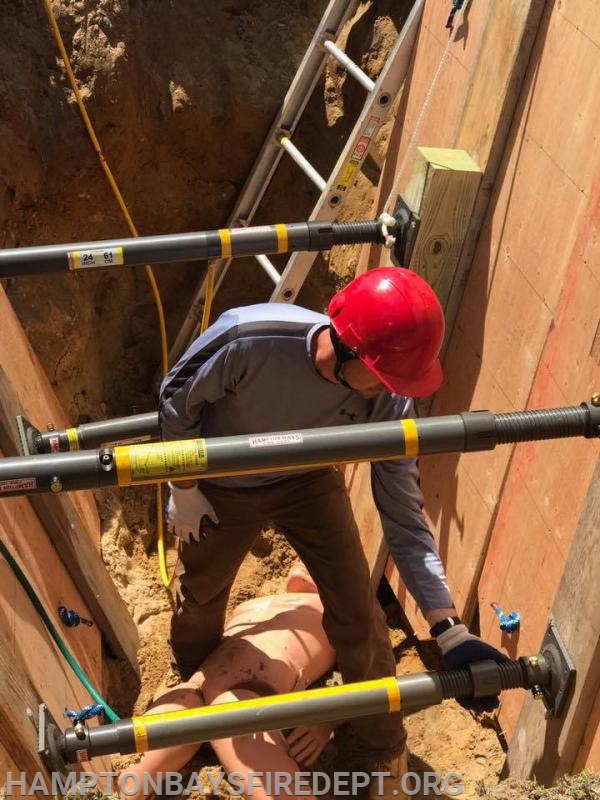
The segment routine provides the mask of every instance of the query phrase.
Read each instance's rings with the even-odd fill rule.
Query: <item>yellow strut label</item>
[[[206,444],[204,439],[195,439],[178,442],[156,442],[132,446],[115,447],[115,451],[118,485],[125,486],[137,483],[148,483],[162,477],[170,479],[206,471],[208,462]]]
[[[79,450],[79,439],[77,431],[75,428],[67,428],[66,433],[69,445],[69,450],[74,451]]]
[[[229,229],[219,229],[219,234],[221,242],[221,250],[222,248],[221,257],[224,258],[229,258],[232,254],[231,233]]]
[[[67,253],[69,269],[72,270],[90,268],[110,267],[124,264],[123,247],[115,247],[117,248],[97,249],[92,249],[85,251],[71,251]]]
[[[419,442],[418,429],[415,420],[411,419],[400,420],[403,428],[405,440],[406,454],[407,457],[413,457],[419,455]]]

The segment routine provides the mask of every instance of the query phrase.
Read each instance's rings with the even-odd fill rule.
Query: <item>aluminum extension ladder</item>
[[[250,224],[284,152],[290,156],[305,174],[321,191],[320,195],[308,219],[333,221],[339,213],[356,173],[360,168],[405,79],[415,42],[425,0],[416,1],[376,81],[372,81],[335,43],[344,25],[358,5],[358,1],[331,0],[311,41],[247,180],[229,217],[226,228],[240,228]],[[320,175],[290,140],[329,57],[333,56],[368,92],[364,106],[331,174],[327,180]],[[281,275],[265,255],[255,256],[275,285],[270,301],[294,302],[317,256],[316,252],[292,253]],[[207,281],[205,277],[198,285],[189,309],[170,353],[170,363],[174,363],[196,335],[206,295]],[[218,289],[232,261],[228,258],[216,260],[214,291]]]

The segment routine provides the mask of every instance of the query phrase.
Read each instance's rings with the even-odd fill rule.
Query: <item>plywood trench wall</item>
[[[549,3],[538,0],[514,3],[481,0],[469,3],[466,22],[458,31],[414,143],[420,147],[465,149],[484,173],[446,312],[448,323],[444,383],[428,413],[439,415],[486,408],[496,412],[576,405],[600,390],[600,17],[589,0]],[[600,451],[599,440],[566,440],[499,447],[490,452],[426,457],[420,463],[426,506],[459,611],[472,623],[478,611],[482,636],[514,657],[537,652],[550,617],[558,615],[582,669],[569,714],[549,730],[539,703],[532,709],[523,692],[504,693],[499,722],[522,759],[508,758],[512,775],[534,775],[547,782],[574,768],[600,768],[600,696],[593,668],[600,615],[591,587],[574,579],[573,557],[584,552],[600,568],[600,551],[583,547],[581,540],[589,532],[600,490],[594,475]],[[435,0],[427,0],[417,45],[390,142],[380,189],[380,209],[406,153],[450,34],[445,28],[447,8]],[[423,620],[389,560],[386,571],[418,634],[427,635]],[[518,610],[523,618],[520,633],[510,636],[501,633],[490,603],[498,602],[505,611]],[[388,262],[389,256],[379,247],[365,248],[360,269]],[[577,636],[566,621],[567,609],[586,609],[588,621]],[[354,491],[354,500],[362,519],[369,495]],[[365,483],[353,472],[354,487]]]

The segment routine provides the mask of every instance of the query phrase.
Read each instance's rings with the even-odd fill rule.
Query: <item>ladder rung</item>
[[[278,140],[281,146],[290,156],[295,162],[312,181],[322,193],[327,184],[325,180],[314,168],[287,136],[280,136]]]
[[[323,45],[324,49],[332,55],[368,92],[372,92],[375,86],[375,82],[368,77],[364,71],[330,40],[324,40]]]
[[[276,286],[280,279],[280,274],[270,260],[264,255],[256,255],[255,257],[264,270],[271,279]]]

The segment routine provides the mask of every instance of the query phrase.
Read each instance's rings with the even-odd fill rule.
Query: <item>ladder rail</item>
[[[358,5],[358,0],[330,0],[282,103],[228,219],[226,227],[246,226],[251,222],[284,152],[279,144],[278,134],[284,133],[290,136],[294,131],[321,75],[329,54],[322,46],[323,38],[336,39],[344,25]],[[193,298],[175,341],[170,350],[170,363],[174,363],[191,341],[201,318],[207,284],[205,275],[195,289]],[[217,291],[231,263],[231,259],[216,259],[214,290]]]

